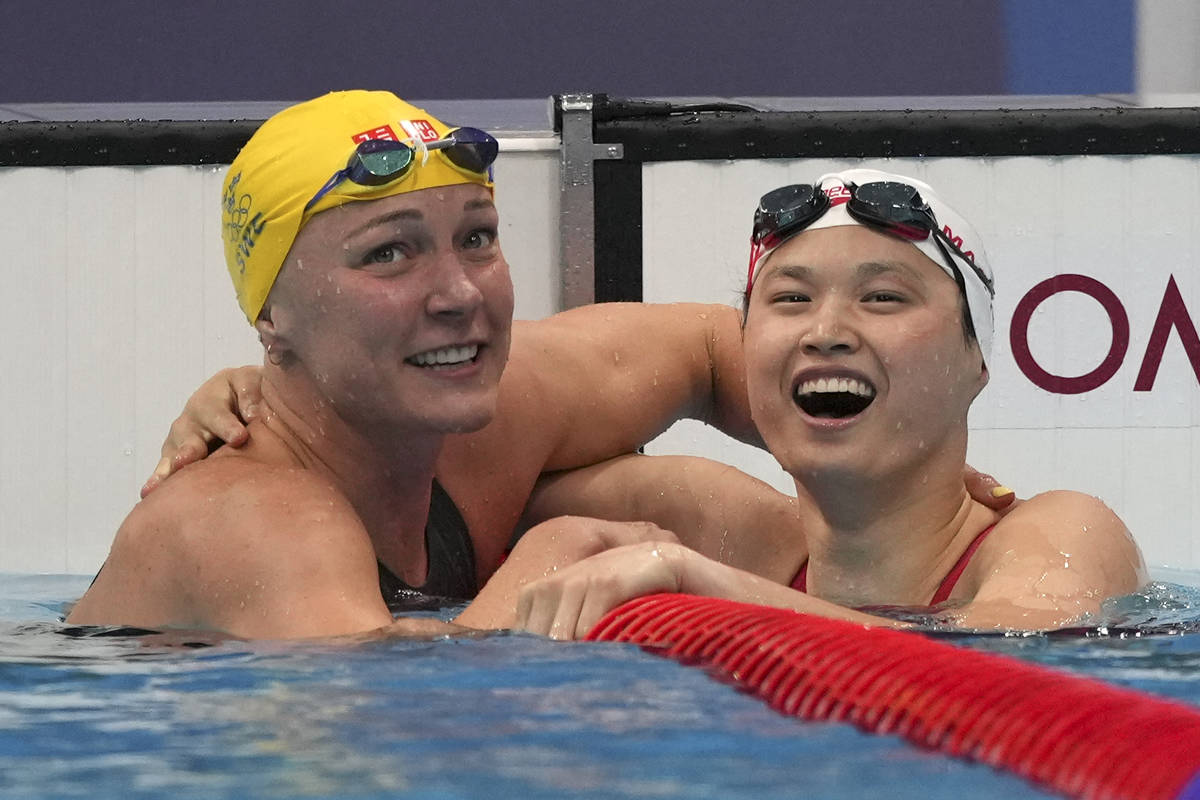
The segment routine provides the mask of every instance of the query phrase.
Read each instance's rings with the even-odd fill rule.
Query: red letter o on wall
[[[1087,392],[1099,387],[1111,379],[1121,365],[1128,347],[1130,330],[1127,315],[1119,299],[1106,285],[1091,277],[1075,274],[1064,274],[1047,279],[1033,287],[1019,302],[1014,312],[1010,327],[1010,344],[1014,358],[1019,368],[1034,384],[1047,391],[1062,394],[1074,394]],[[1043,369],[1034,359],[1028,344],[1028,326],[1034,312],[1041,303],[1055,294],[1069,291],[1079,292],[1092,296],[1107,312],[1111,326],[1111,344],[1107,355],[1100,365],[1086,374],[1074,378],[1054,375]]]

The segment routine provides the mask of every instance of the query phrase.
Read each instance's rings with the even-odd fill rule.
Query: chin
[[[469,434],[480,430],[487,426],[493,419],[494,414],[487,414],[466,420],[454,423],[447,427],[446,432],[454,434]]]
[[[470,433],[480,430],[488,425],[495,416],[496,404],[493,397],[490,402],[483,402],[462,408],[448,408],[436,423],[441,430],[447,433]]]

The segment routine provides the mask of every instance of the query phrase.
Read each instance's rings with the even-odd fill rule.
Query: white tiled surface
[[[787,183],[811,181],[826,171],[867,165],[924,179],[973,223],[982,237],[997,277],[996,330],[990,385],[972,408],[970,461],[1027,495],[1053,488],[1071,488],[1099,495],[1122,515],[1140,542],[1150,564],[1193,569],[1200,567],[1200,501],[1193,490],[1200,472],[1200,382],[1190,366],[1177,333],[1171,332],[1152,392],[1132,391],[1169,276],[1174,275],[1193,321],[1200,321],[1200,158],[1192,156],[1092,157],[1042,158],[936,158],[862,162],[842,161],[679,162],[650,165],[644,172],[645,298],[654,302],[687,299],[736,303],[744,275],[752,210],[762,192]],[[1119,298],[1129,318],[1130,344],[1121,367],[1110,381],[1090,393],[1067,396],[1038,389],[1018,368],[1011,355],[1008,323],[1021,296],[1046,277],[1073,272],[1100,280]],[[1028,329],[1031,351],[1045,370],[1068,377],[1090,372],[1107,354],[1111,338],[1109,318],[1095,300],[1075,292],[1050,297],[1035,313]],[[696,424],[683,423],[652,446],[650,450],[716,454],[790,492],[790,481],[771,460]]]

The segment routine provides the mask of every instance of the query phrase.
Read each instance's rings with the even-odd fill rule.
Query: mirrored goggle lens
[[[873,182],[854,187],[848,209],[854,215],[894,231],[898,234],[913,240],[925,240],[937,226],[932,212],[914,187],[898,182]]]
[[[817,187],[805,183],[778,188],[762,196],[755,214],[755,222],[753,238],[756,242],[783,235],[787,230],[809,224],[822,214],[829,202],[824,192]]]
[[[496,139],[482,130],[474,128],[459,128],[452,131],[443,150],[447,159],[457,166],[470,172],[484,173],[495,160],[498,153],[498,143]]]
[[[354,183],[373,186],[384,184],[400,177],[412,166],[414,159],[414,150],[405,144],[388,140],[371,140],[361,144],[356,150],[348,167],[348,178]]]

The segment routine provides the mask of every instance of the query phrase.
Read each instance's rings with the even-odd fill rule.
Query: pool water
[[[866,735],[846,725],[805,723],[778,715],[757,700],[710,678],[703,670],[674,663],[624,644],[564,644],[515,633],[436,641],[370,640],[301,643],[212,641],[202,648],[137,636],[76,636],[58,621],[65,604],[87,588],[86,577],[0,575],[0,798],[536,798],[664,798],[927,797],[1026,798],[1049,796],[1016,777],[918,750],[894,738]],[[955,644],[1000,652],[1200,705],[1200,588],[1161,582],[1112,606],[1109,630],[1033,637],[950,637]]]

